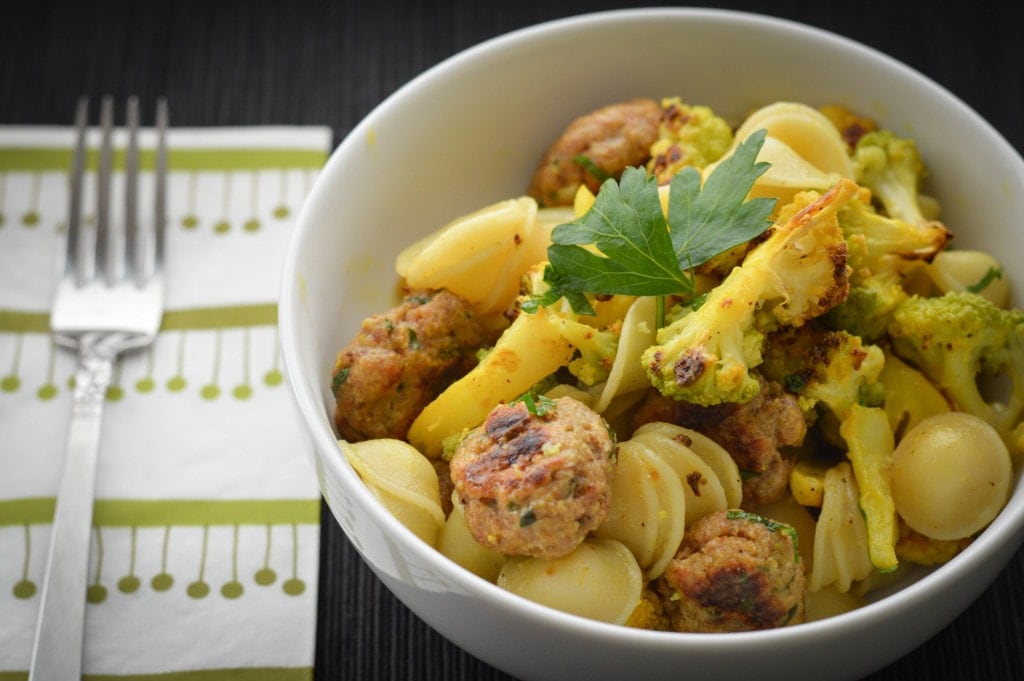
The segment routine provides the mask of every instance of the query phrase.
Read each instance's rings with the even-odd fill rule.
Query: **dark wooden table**
[[[667,3],[570,0],[505,0],[478,3],[305,1],[157,0],[138,2],[0,2],[0,124],[67,124],[79,94],[138,94],[145,103],[164,93],[171,98],[176,125],[327,124],[338,142],[369,110],[410,78],[445,58],[480,41],[537,22],[589,11]],[[768,13],[835,31],[892,55],[936,80],[977,110],[1020,151],[1024,149],[1024,51],[1020,48],[1023,25],[1009,3],[888,2],[832,3],[793,0],[698,3],[704,6]],[[323,521],[316,666],[319,680],[507,681],[511,678],[468,655],[429,629],[390,595],[357,556],[325,509]],[[1024,553],[1022,549],[990,589],[953,624],[913,653],[871,676],[870,680],[986,681],[1024,679]]]

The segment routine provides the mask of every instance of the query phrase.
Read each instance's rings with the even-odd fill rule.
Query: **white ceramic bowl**
[[[499,37],[450,58],[408,83],[367,116],[336,149],[308,198],[286,260],[280,314],[284,361],[299,410],[311,435],[320,489],[345,532],[382,581],[413,611],[443,635],[490,664],[524,679],[741,679],[756,669],[758,679],[858,679],[912,650],[954,619],[993,579],[1024,540],[1024,487],[1018,470],[1009,505],[975,543],[943,568],[917,573],[897,591],[853,612],[811,624],[755,633],[677,634],[627,629],[570,616],[520,599],[460,568],[419,540],[377,503],[339,453],[331,421],[330,373],[335,354],[353,335],[362,318],[393,305],[395,255],[405,245],[451,219],[494,201],[522,194],[539,155],[571,119],[598,106],[631,97],[676,95],[732,118],[771,101],[792,100],[814,104],[843,103],[917,139],[931,169],[929,191],[942,199],[946,224],[958,231],[957,244],[1002,253],[1024,253],[1024,231],[1015,228],[1024,212],[1024,163],[1008,143],[970,108],[924,76],[875,51],[835,35],[785,21],[740,13],[694,9],[663,9],[602,13],[547,23]],[[1024,298],[1024,266],[1008,260],[1016,305]]]

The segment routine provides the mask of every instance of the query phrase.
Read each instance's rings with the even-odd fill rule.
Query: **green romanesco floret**
[[[838,220],[847,242],[851,270],[849,294],[845,300],[827,313],[824,319],[829,328],[847,331],[871,343],[883,337],[894,310],[908,295],[902,283],[919,263],[929,261],[945,248],[952,235],[939,221],[919,226],[879,213],[871,203],[870,192],[863,188],[839,210]]]
[[[665,184],[684,167],[690,166],[700,169],[720,159],[733,144],[733,132],[728,123],[707,106],[693,106],[685,104],[677,97],[662,99],[662,117],[659,127],[659,138],[651,147],[651,158],[647,166],[647,172],[656,177],[659,184]]]
[[[765,334],[782,326],[798,326],[832,308],[846,296],[848,285],[846,244],[836,221],[835,212],[857,189],[850,180],[843,180],[822,196],[809,191],[796,196],[801,207],[785,221],[777,223],[770,232],[723,281],[709,292],[703,304],[657,332],[657,343],[643,352],[642,361],[654,386],[666,396],[706,406],[726,402],[744,402],[757,394],[761,386],[751,370],[761,363]]]
[[[888,216],[918,226],[928,226],[930,222],[923,213],[919,201],[919,193],[927,171],[914,140],[898,136],[890,130],[880,129],[861,136],[852,155],[856,181],[871,191],[875,199],[880,202]]]
[[[947,246],[952,234],[941,222],[933,221],[915,223],[878,212],[872,204],[870,191],[863,189],[840,209],[838,219],[849,247],[849,263],[852,269],[851,281],[885,272],[897,273],[906,271],[907,266],[919,261],[929,261]]]
[[[607,379],[615,358],[621,333],[621,324],[616,324],[603,329],[599,329],[575,320],[568,320],[563,328],[565,337],[577,350],[577,356],[566,366],[570,373],[586,386],[592,386]]]
[[[874,342],[884,338],[889,323],[895,310],[908,296],[898,277],[887,274],[877,274],[851,284],[847,298],[823,315],[822,320],[825,326],[833,330],[844,331],[859,337],[867,342]]]
[[[828,409],[840,421],[846,417],[854,404],[875,406],[883,400],[882,384],[878,381],[885,362],[884,351],[878,346],[865,343],[861,338],[848,332],[828,330],[812,322],[799,328],[786,327],[768,337],[762,371],[766,377],[782,385],[787,392],[796,395],[803,409],[809,411],[820,406]]]
[[[893,351],[900,357],[919,368],[950,400],[957,410],[967,412],[988,422],[999,432],[1012,451],[1020,449],[1020,425],[1024,417],[1024,310],[999,308],[980,295],[966,292],[951,292],[939,297],[911,296],[897,308],[888,329]],[[983,385],[995,386],[990,395]]]
[[[575,348],[575,355],[566,368],[582,385],[591,386],[606,380],[615,358],[621,333],[621,320],[614,320],[602,328],[594,324],[602,324],[598,319],[584,317],[574,311],[568,301],[562,299],[547,308],[549,314],[559,319],[562,337]],[[529,301],[531,296],[541,294],[549,288],[549,284],[543,278],[543,266],[537,266],[530,269],[524,276],[521,283],[523,291],[520,301]]]

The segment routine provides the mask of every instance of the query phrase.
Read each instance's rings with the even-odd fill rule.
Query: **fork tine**
[[[74,274],[75,283],[80,286],[84,283],[86,276],[84,260],[86,250],[82,235],[82,198],[88,124],[88,109],[89,101],[87,97],[81,97],[77,104],[74,122],[76,130],[76,142],[72,162],[70,181],[70,201],[66,237],[64,274]]]
[[[157,145],[155,174],[156,178],[155,211],[155,257],[154,270],[158,272],[163,266],[166,235],[167,207],[167,179],[168,169],[167,130],[169,123],[169,116],[168,105],[166,97],[161,97],[157,99],[156,111]]]
[[[125,210],[124,221],[125,251],[128,255],[129,272],[139,287],[143,286],[145,279],[144,251],[141,245],[144,241],[139,233],[138,214],[138,143],[139,105],[137,97],[131,95],[126,102],[126,125],[128,133],[125,156]]]
[[[118,278],[117,264],[118,256],[118,236],[112,223],[110,212],[111,179],[113,160],[112,138],[113,118],[113,98],[106,95],[102,100],[100,117],[101,133],[101,144],[99,160],[97,184],[96,233],[95,255],[96,261],[105,282],[109,285],[115,284]]]

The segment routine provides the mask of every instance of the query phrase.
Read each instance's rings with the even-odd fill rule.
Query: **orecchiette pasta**
[[[445,523],[445,516],[441,508],[438,476],[432,465],[414,448],[404,441],[390,439],[376,439],[355,443],[338,441],[342,452],[367,486],[396,518],[428,544],[435,545],[438,535]]]
[[[952,540],[967,537],[988,525],[1006,502],[1012,474],[1012,464],[1006,445],[994,428],[979,418],[964,413],[951,412],[932,416],[922,420],[903,437],[892,456],[892,491],[897,510],[911,528],[931,539]]]
[[[725,498],[726,508],[739,508],[742,502],[742,479],[736,462],[724,448],[707,436],[692,429],[664,422],[651,422],[642,426],[634,432],[633,437],[642,437],[657,451],[662,447],[685,448],[695,455],[713,471],[715,480],[722,488]]]
[[[829,469],[825,477],[824,501],[815,532],[813,565],[808,578],[808,589],[813,592],[830,585],[840,592],[848,592],[853,583],[871,574],[873,567],[869,559],[867,530],[859,506],[859,490],[850,464],[844,461]]]
[[[1002,265],[991,254],[975,250],[946,250],[937,254],[927,268],[927,274],[940,292],[968,290],[969,287],[999,307],[1005,307],[1009,300],[1009,282],[1002,274]]]
[[[438,537],[436,548],[443,554],[464,568],[491,582],[495,581],[501,568],[505,561],[505,556],[484,546],[475,540],[466,521],[463,507],[457,496],[453,492],[452,509]]]
[[[789,147],[801,158],[822,172],[850,178],[854,176],[853,166],[840,133],[827,117],[818,110],[806,104],[797,102],[777,102],[765,106],[751,113],[734,133],[737,143],[744,140],[757,130],[766,129],[768,137],[776,139]]]
[[[763,129],[768,133],[757,160],[772,164],[757,180],[751,192],[752,197],[778,197],[778,207],[791,201],[797,192],[807,190],[822,191],[832,186],[841,177],[852,178],[854,173],[845,144],[835,126],[818,110],[801,103],[779,102],[764,107],[751,114],[736,131],[733,148],[726,154],[727,158],[736,147],[754,132]],[[705,177],[722,163],[722,159],[704,169]]]
[[[550,235],[537,220],[537,201],[524,197],[497,203],[458,219],[404,250],[397,258],[396,270],[413,289],[446,289],[464,298],[480,312],[489,313],[500,312],[513,301],[519,290],[519,279],[528,268],[544,258]]]
[[[654,342],[655,332],[655,310],[656,302],[653,297],[641,297],[634,301],[623,318],[622,329],[615,358],[607,380],[596,388],[597,396],[592,406],[599,413],[603,413],[609,406],[615,397],[628,394],[644,388],[650,385],[644,368],[640,360],[643,351]]]
[[[566,557],[553,560],[533,558],[513,558],[503,565],[497,579],[497,585],[530,600],[566,612],[601,621],[619,624],[625,623],[640,601],[643,584],[643,576],[634,556],[627,547],[617,541],[594,539],[588,539]]]
[[[672,467],[643,443],[628,440],[619,444],[617,463],[611,485],[611,506],[607,520],[593,533],[595,537],[617,541],[628,547],[649,579],[659,576],[677,549],[685,530],[686,499],[681,479]]]
[[[706,437],[689,429],[667,423],[653,422],[639,427],[630,439],[620,443],[618,461],[612,487],[612,505],[609,519],[595,532],[595,536],[617,540],[630,547],[648,578],[655,578],[661,574],[675,553],[687,524],[710,513],[739,507],[742,499],[742,484],[737,466],[725,450]]]

